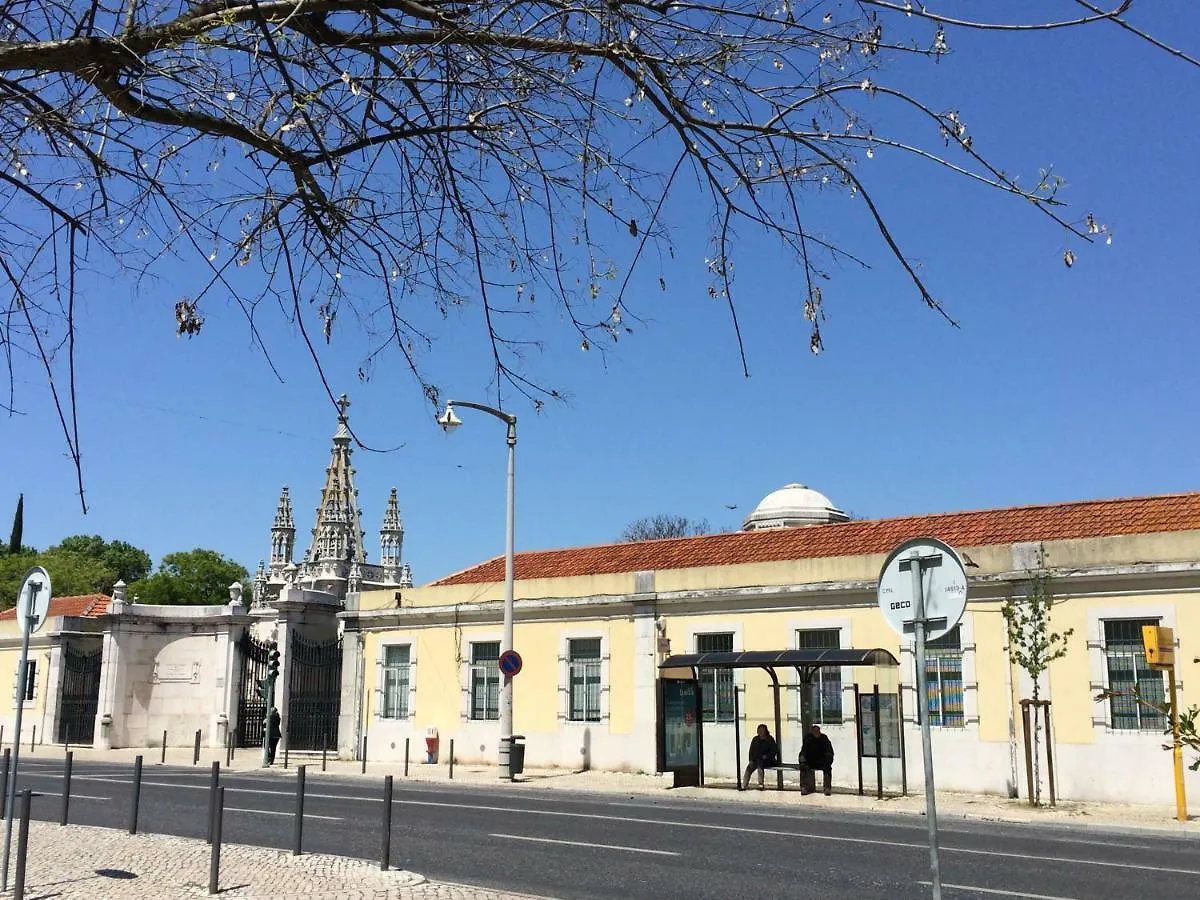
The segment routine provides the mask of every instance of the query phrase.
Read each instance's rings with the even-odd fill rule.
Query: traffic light
[[[280,665],[279,661],[281,655],[277,647],[273,645],[268,655],[268,677],[273,680],[277,678],[279,674]]]

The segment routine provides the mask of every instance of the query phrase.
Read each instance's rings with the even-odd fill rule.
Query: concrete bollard
[[[224,798],[225,787],[218,787],[215,795],[215,801],[210,818],[211,845],[209,881],[208,889],[211,896],[219,893],[219,874]]]

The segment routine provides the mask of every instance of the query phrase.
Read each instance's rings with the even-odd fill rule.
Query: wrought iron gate
[[[289,674],[289,696],[286,722],[287,746],[293,750],[319,750],[325,746],[336,748],[340,702],[342,659],[342,643],[340,639],[322,642],[309,641],[293,631],[287,650]]]
[[[102,647],[90,652],[78,651],[68,643],[62,647],[62,680],[57,739],[59,743],[82,744],[93,744],[95,719],[97,714],[102,660]]]
[[[267,712],[264,698],[259,695],[257,687],[259,681],[267,676],[269,647],[267,643],[258,641],[247,630],[237,644],[240,663],[240,682],[236,737],[236,747],[254,747],[262,745]]]

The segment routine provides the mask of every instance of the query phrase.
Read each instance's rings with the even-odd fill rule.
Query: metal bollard
[[[167,741],[167,731],[164,730],[162,738],[161,752],[160,765],[165,765]]]
[[[409,774],[409,761],[410,739],[406,737],[405,742],[404,769],[404,775],[406,778]]]
[[[390,848],[393,790],[393,776],[387,775],[384,780],[383,814],[382,823],[382,841],[381,870],[386,871],[390,868]]]
[[[65,755],[64,770],[64,781],[60,822],[60,826],[66,826],[68,822],[72,770],[73,764],[73,752],[69,751]]]
[[[454,764],[454,740],[453,737],[450,741],[449,750],[449,778],[453,780]]]
[[[0,772],[0,820],[7,818],[7,811],[8,783],[11,765],[11,748],[4,748],[3,753],[2,772]]]
[[[362,750],[361,773],[365,775],[366,774],[367,758],[367,752],[368,742],[367,737],[364,733]]]
[[[212,844],[214,839],[213,830],[213,825],[218,794],[220,787],[220,765],[218,761],[213,761],[211,765],[210,784],[209,813],[209,827],[207,837],[207,843]]]
[[[293,842],[293,855],[301,855],[302,849],[304,804],[306,766],[300,765],[297,770],[297,787]]]
[[[218,894],[221,841],[224,798],[225,787],[218,787],[215,796],[215,804],[210,815],[211,850],[209,880],[209,895]]]
[[[37,729],[36,725],[32,726],[30,748],[30,753],[34,752],[36,741],[36,737]]]
[[[325,734],[323,739],[322,758],[322,772],[326,772],[327,761],[328,739],[328,734]]]
[[[232,764],[234,756],[234,744],[232,735],[227,736],[226,761],[226,768],[230,767]]]
[[[139,805],[143,759],[142,755],[137,755],[135,759],[130,812],[129,834],[137,834],[138,814],[138,809]]]
[[[285,743],[284,752],[284,768],[285,770],[289,768],[289,747]]]
[[[198,765],[200,757],[201,735],[201,730],[198,729],[195,734],[194,743],[194,748],[193,765]]]
[[[31,790],[21,791],[20,804],[20,821],[18,834],[17,853],[14,888],[14,900],[24,900],[25,888],[26,865],[28,846],[29,824],[32,794]]]

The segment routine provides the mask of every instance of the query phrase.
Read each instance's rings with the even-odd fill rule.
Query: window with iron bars
[[[712,669],[700,668],[698,673],[701,690],[702,717],[705,722],[730,722],[734,721],[735,689],[733,671],[729,669]],[[700,634],[695,636],[696,653],[733,652],[734,633],[722,633]]]
[[[600,711],[601,683],[601,638],[584,638],[580,639],[570,639],[568,645],[569,695],[568,721],[599,722],[601,718]]]
[[[809,705],[814,725],[843,724],[842,701],[842,672],[840,666],[825,666],[814,671],[805,697],[800,701]],[[796,631],[796,648],[803,650],[840,649],[840,629],[806,629]]]
[[[931,726],[946,727],[964,727],[965,723],[962,670],[963,666],[960,626],[956,626],[937,640],[927,642],[925,662],[926,676],[926,706]]]
[[[382,696],[380,717],[387,719],[407,719],[409,715],[409,707],[411,648],[409,644],[401,645],[387,646],[384,651],[382,678]]]
[[[1134,690],[1147,703],[1165,703],[1164,679],[1162,673],[1149,667],[1145,655],[1141,628],[1146,625],[1159,626],[1158,619],[1123,619],[1104,621],[1104,649],[1109,691],[1110,726],[1115,730],[1164,731],[1167,725],[1167,718],[1159,711],[1138,701],[1133,695]]]
[[[471,687],[471,720],[499,720],[498,708],[500,676],[498,665],[500,650],[500,642],[471,643],[470,683]]]

